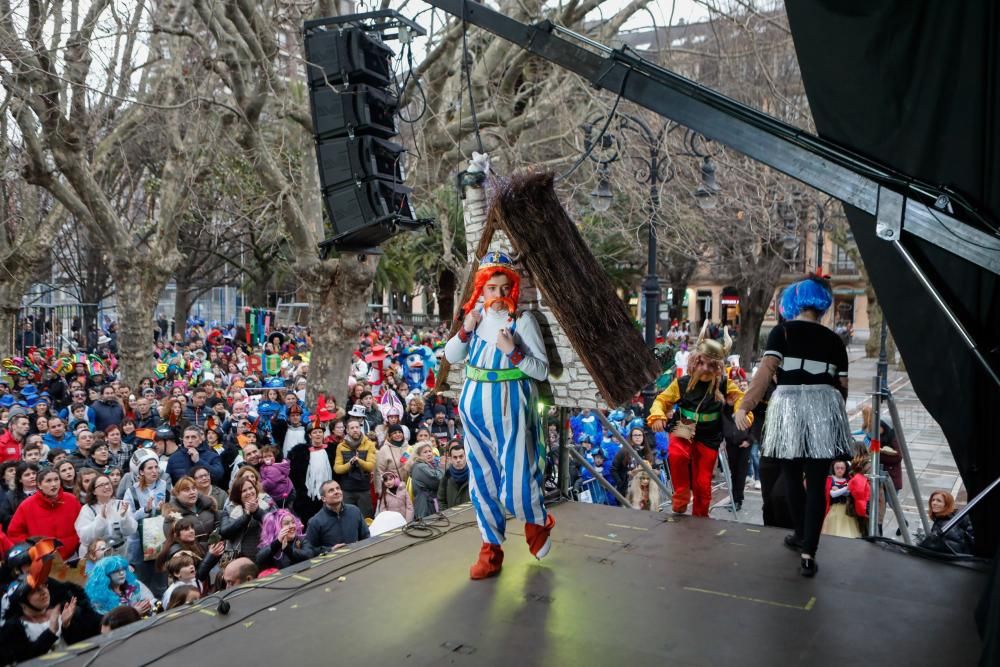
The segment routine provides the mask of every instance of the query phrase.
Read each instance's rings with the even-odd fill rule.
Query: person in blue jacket
[[[585,486],[590,489],[593,504],[618,505],[617,500],[598,482],[590,482],[595,478],[588,468],[582,467],[578,483],[581,487]],[[589,456],[593,465],[610,484],[611,481],[611,460],[606,457],[604,452],[600,447],[596,447]]]
[[[166,472],[171,480],[178,480],[182,477],[187,476],[192,467],[196,465],[204,465],[209,471],[214,485],[221,485],[225,474],[224,467],[218,453],[206,443],[204,433],[200,427],[194,426],[189,426],[184,430],[181,447],[168,457]]]

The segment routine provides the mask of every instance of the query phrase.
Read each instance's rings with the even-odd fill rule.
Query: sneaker
[[[804,577],[811,578],[815,576],[818,571],[818,565],[816,562],[815,558],[801,558],[800,563],[800,574]]]
[[[785,546],[797,551],[801,551],[803,544],[800,538],[799,538],[793,533],[785,536],[784,541]]]
[[[761,487],[761,483],[759,480],[755,480],[754,485],[754,489],[759,490],[763,487]]]

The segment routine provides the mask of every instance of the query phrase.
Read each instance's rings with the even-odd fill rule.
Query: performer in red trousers
[[[646,421],[655,432],[670,428],[668,464],[674,489],[672,508],[675,513],[685,513],[693,495],[693,516],[707,517],[711,499],[712,477],[720,446],[723,442],[722,411],[728,397],[734,399],[734,406],[737,410],[744,394],[735,382],[729,381],[724,370],[725,359],[731,342],[727,331],[724,344],[705,336],[707,323],[702,329],[694,351],[689,357],[687,376],[675,379],[655,400]]]

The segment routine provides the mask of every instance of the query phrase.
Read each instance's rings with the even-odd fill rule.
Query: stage
[[[110,666],[171,665],[462,665],[768,665],[974,665],[981,650],[971,613],[987,579],[983,573],[903,555],[863,541],[824,537],[820,545],[818,577],[809,581],[798,574],[798,556],[781,544],[785,531],[730,522],[634,511],[569,502],[552,508],[557,523],[553,550],[541,564],[529,556],[519,522],[511,522],[503,572],[497,579],[471,582],[467,572],[481,541],[470,507],[451,511],[437,538],[418,539],[397,531],[225,594],[230,613],[218,613],[219,597],[160,616],[155,622],[124,627],[109,637],[45,663]]]

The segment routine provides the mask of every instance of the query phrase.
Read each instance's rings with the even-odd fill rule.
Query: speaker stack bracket
[[[333,228],[333,235],[320,244],[321,256],[325,258],[331,250],[369,254],[379,253],[378,246],[400,231],[426,228],[434,220],[414,218],[399,161],[405,150],[390,140],[397,135],[398,101],[391,61],[394,54],[385,42],[397,39],[407,44],[414,35],[426,35],[426,30],[392,9],[371,12],[310,20],[303,23],[310,102],[324,205]]]

